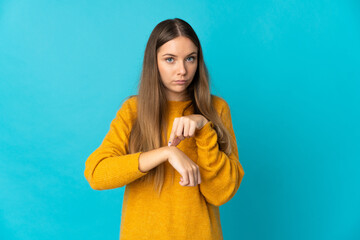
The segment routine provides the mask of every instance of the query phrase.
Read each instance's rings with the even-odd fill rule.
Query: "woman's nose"
[[[183,75],[187,74],[186,73],[186,68],[184,63],[182,61],[181,63],[180,61],[179,66],[178,72]]]

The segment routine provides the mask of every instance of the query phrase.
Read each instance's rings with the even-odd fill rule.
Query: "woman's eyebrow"
[[[176,57],[177,56],[169,53],[167,53],[161,56],[163,56],[168,55]],[[188,56],[193,54],[197,54],[197,52],[193,52],[187,55]]]

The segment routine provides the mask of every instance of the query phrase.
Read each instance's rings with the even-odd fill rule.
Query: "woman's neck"
[[[168,94],[167,99],[169,101],[186,101],[191,100],[190,96],[188,95],[177,95],[173,96],[175,95],[169,96]]]

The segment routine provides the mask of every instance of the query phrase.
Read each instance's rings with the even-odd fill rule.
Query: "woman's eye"
[[[188,57],[188,59],[193,59],[190,61],[194,61],[196,59],[193,57]]]
[[[170,58],[166,58],[165,61],[169,63],[171,63],[175,60],[171,57]],[[192,62],[195,60],[195,57],[189,57],[186,59],[191,59],[187,61]]]
[[[167,58],[165,59],[168,63],[169,61],[167,60],[172,59],[173,61],[173,58]],[[171,60],[171,62],[172,62],[172,61]]]

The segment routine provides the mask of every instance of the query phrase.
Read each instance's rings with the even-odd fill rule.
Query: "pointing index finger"
[[[177,128],[178,123],[179,119],[180,118],[175,118],[173,122],[172,130],[169,138],[168,146],[170,146],[173,141],[174,141],[175,135],[175,131]]]

